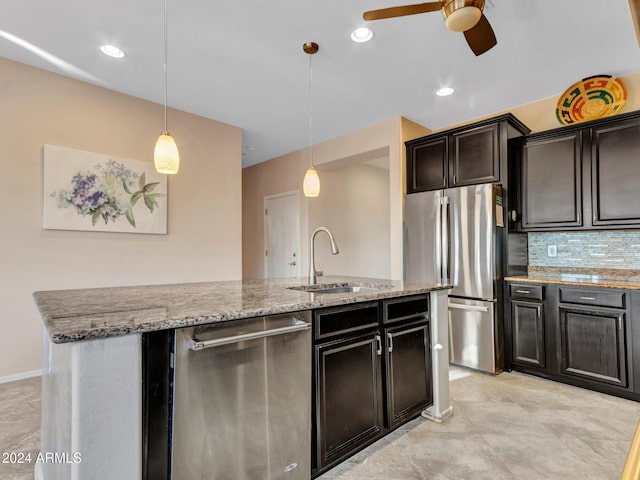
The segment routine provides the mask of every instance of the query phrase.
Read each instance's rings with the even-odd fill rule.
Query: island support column
[[[439,423],[451,416],[452,410],[449,393],[449,356],[448,347],[449,343],[448,332],[448,290],[439,290],[430,292],[431,332],[432,360],[433,392],[433,405],[422,412],[422,416]]]
[[[142,473],[142,413],[141,335],[137,334],[59,344],[51,343],[45,331],[44,337],[42,399],[41,450],[35,469],[35,480],[140,480]]]

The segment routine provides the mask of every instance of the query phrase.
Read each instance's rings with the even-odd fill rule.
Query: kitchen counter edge
[[[505,281],[510,282],[545,283],[576,286],[582,286],[604,288],[609,288],[635,290],[640,290],[640,282],[631,281],[620,279],[594,278],[584,279],[569,274],[567,275],[555,275],[545,276],[541,275],[527,276],[509,276],[504,278]]]
[[[323,277],[322,286],[358,283],[363,286],[377,286],[379,290],[338,294],[321,294],[289,289],[304,286],[304,279],[284,279],[193,283],[44,291],[35,292],[33,296],[42,318],[50,340],[54,343],[65,343],[135,334],[279,314],[427,293],[434,291],[451,289],[451,285],[404,284],[398,281],[352,277]]]

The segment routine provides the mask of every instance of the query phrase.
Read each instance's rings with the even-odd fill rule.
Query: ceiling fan
[[[430,2],[412,5],[394,7],[364,12],[363,19],[369,21],[432,12],[442,10],[445,17],[445,24],[448,29],[455,32],[463,32],[469,46],[476,56],[481,55],[496,45],[497,41],[493,30],[483,12],[486,0],[441,0],[434,2]],[[640,0],[635,1],[640,5]]]
[[[470,47],[476,56],[481,55],[496,45],[497,41],[492,28],[483,13],[485,0],[440,0],[440,1],[394,7],[368,11],[363,14],[363,19],[369,21],[432,12],[442,10],[445,17],[445,23],[448,29],[455,32],[463,32]],[[640,0],[629,0],[629,6],[639,44],[640,44]]]
[[[639,44],[640,44],[640,0],[629,0],[629,5],[635,29]]]

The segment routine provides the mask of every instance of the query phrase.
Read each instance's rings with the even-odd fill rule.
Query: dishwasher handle
[[[188,341],[188,348],[194,351],[198,351],[206,349],[239,342],[257,339],[305,330],[311,328],[311,324],[297,319],[295,324],[291,326],[283,327],[237,335],[215,339],[203,341],[193,338]]]
[[[448,306],[449,309],[455,309],[466,310],[484,312],[489,312],[489,307],[483,306],[472,305],[464,304],[453,303],[449,303]]]

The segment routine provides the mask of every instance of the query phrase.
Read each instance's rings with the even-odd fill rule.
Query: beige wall
[[[352,158],[363,158],[388,151],[390,168],[389,175],[390,277],[394,279],[402,278],[402,212],[405,189],[405,141],[437,132],[401,117],[397,117],[381,123],[322,143],[314,146],[315,164],[346,161]],[[299,189],[305,171],[308,165],[308,153],[306,148],[248,168],[243,169],[243,278],[260,278],[264,275],[263,260],[263,196]],[[512,113],[534,132],[560,127],[555,112],[558,97],[563,91],[552,97],[469,120],[456,125],[447,126],[444,130],[508,112]],[[628,90],[628,97],[623,112],[640,110],[640,72],[621,77]],[[307,246],[309,229],[307,212],[309,200],[301,196],[301,247],[302,273],[307,271]],[[330,188],[324,183],[324,190]]]
[[[317,266],[321,265],[326,273],[341,275],[351,275],[385,279],[390,277],[391,254],[390,249],[389,178],[388,168],[380,168],[361,162],[353,162],[337,168],[326,168],[318,167],[325,186],[321,195],[317,198],[309,199],[309,232],[320,226],[328,227],[334,235],[340,250],[339,255],[332,256],[328,236],[322,233],[317,235],[315,255]],[[388,158],[383,157],[377,160],[388,164]]]
[[[526,104],[514,107],[485,116],[472,119],[434,131],[435,132],[448,129],[459,125],[463,125],[509,112],[514,115],[528,127],[530,128],[533,133],[556,128],[563,126],[558,121],[556,115],[556,108],[559,96],[565,92],[558,92],[557,95]],[[640,110],[640,72],[636,72],[625,76],[620,77],[627,89],[627,100],[621,112],[622,113]]]
[[[151,235],[42,230],[42,146],[49,144],[152,162],[154,143],[162,127],[162,106],[0,58],[1,151],[0,198],[2,205],[0,214],[0,378],[41,369],[41,320],[31,296],[35,290],[233,279],[241,278],[241,129],[175,110],[168,112],[170,130],[177,141],[181,156],[181,173],[168,179],[168,235]]]
[[[343,163],[377,158],[384,155],[389,157],[389,211],[390,279],[402,279],[402,223],[404,182],[403,178],[404,148],[402,133],[403,119],[399,116],[386,121],[318,144],[313,147],[314,164],[318,166],[331,162]],[[244,169],[242,174],[243,192],[243,279],[260,278],[264,277],[264,196],[300,189],[304,173],[308,167],[308,149],[302,149]],[[308,200],[301,194],[301,238],[301,272],[306,272],[308,268],[308,241],[309,237],[308,212]],[[320,172],[322,196],[323,181]]]

